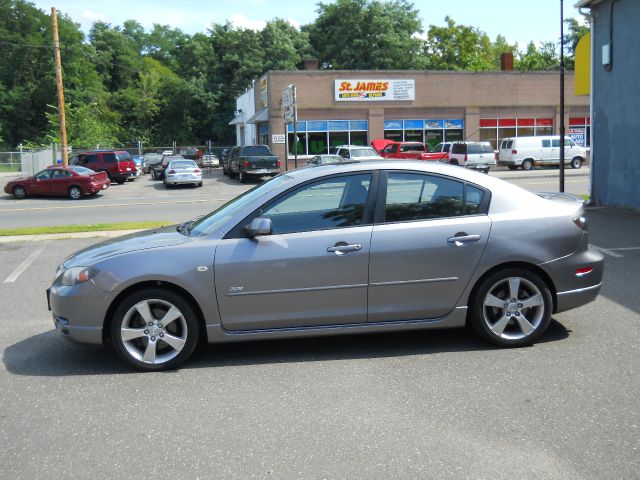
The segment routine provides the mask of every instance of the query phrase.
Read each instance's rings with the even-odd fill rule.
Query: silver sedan
[[[196,161],[185,159],[181,159],[179,160],[173,160],[168,163],[165,170],[164,183],[167,188],[174,186],[188,184],[194,185],[201,188],[203,184],[202,175],[202,171],[195,162]]]
[[[585,213],[581,202],[535,195],[502,180],[452,166],[422,162],[383,161],[324,166],[288,172],[263,183],[202,218],[174,226],[113,239],[73,254],[62,263],[48,292],[54,324],[62,336],[79,342],[101,344],[110,339],[121,358],[141,370],[160,370],[177,367],[190,356],[201,338],[211,343],[236,341],[471,326],[486,340],[501,347],[518,347],[538,341],[554,314],[594,301],[602,284],[603,255],[589,249]]]

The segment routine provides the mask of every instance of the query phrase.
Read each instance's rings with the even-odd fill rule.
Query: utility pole
[[[559,192],[565,192],[565,186],[564,163],[565,157],[565,130],[564,109],[565,105],[564,90],[564,50],[563,7],[563,0],[560,0],[560,18],[561,22],[560,29],[560,148],[559,171]]]
[[[63,86],[61,60],[59,41],[58,31],[57,12],[55,7],[51,7],[51,12],[53,32],[53,36],[55,65],[58,99],[59,114],[60,134],[63,166],[67,167],[68,163],[67,139],[66,130],[65,106]]]

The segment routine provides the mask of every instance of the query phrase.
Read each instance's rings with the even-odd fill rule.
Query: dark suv
[[[69,159],[69,164],[83,166],[97,172],[103,171],[106,172],[109,179],[118,183],[122,184],[129,179],[136,179],[136,167],[128,151],[97,150],[77,154]]]

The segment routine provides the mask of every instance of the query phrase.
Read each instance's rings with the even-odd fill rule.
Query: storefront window
[[[423,136],[423,130],[406,130],[405,129],[404,134],[405,141],[410,142],[422,142],[424,141]]]
[[[311,132],[307,134],[308,136],[308,155],[328,154],[327,132]]]
[[[569,120],[569,126],[567,132],[568,134],[577,145],[584,147],[590,147],[591,127],[590,126],[590,117],[571,117]]]
[[[296,127],[298,139],[298,155],[315,155],[328,153],[330,147],[348,144],[363,145],[367,145],[367,139],[368,121],[364,120],[310,120],[297,122]],[[293,125],[288,125],[289,154],[293,155]]]
[[[359,145],[364,146],[368,145],[368,143],[367,132],[351,132],[350,135],[350,144],[353,145]]]
[[[260,123],[262,124],[258,124],[258,133],[259,131],[258,140],[260,145],[268,145],[269,143],[269,130],[268,123]]]
[[[425,130],[425,134],[426,142],[430,150],[433,150],[437,145],[443,141],[443,132],[442,128],[437,130]]]
[[[514,137],[553,135],[553,118],[486,118],[480,120],[480,137],[481,141],[487,141],[491,143],[494,149],[497,149],[503,138]]]
[[[462,141],[464,136],[463,131],[462,129],[446,129],[445,131],[444,129],[445,137],[445,141],[447,142]]]
[[[306,140],[307,134],[305,133],[297,133],[297,140],[298,138],[297,147],[297,151],[298,155],[304,155],[306,151]],[[294,137],[293,133],[288,133],[288,146],[289,152],[292,156],[294,153]]]
[[[384,138],[390,140],[392,140],[398,142],[402,142],[403,140],[403,134],[402,130],[385,130],[384,133]]]

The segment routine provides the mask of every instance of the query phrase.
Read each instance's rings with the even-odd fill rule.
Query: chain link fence
[[[0,173],[19,173],[21,170],[21,156],[20,152],[0,152]]]

